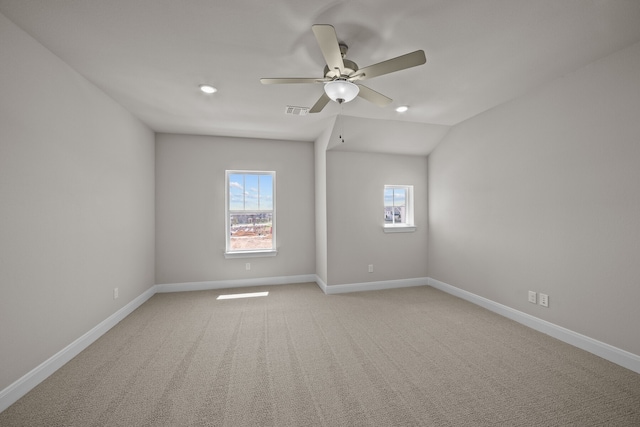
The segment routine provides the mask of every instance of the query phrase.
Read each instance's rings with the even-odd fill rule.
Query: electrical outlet
[[[250,263],[246,263],[245,268],[248,272],[251,268],[251,264]]]
[[[119,290],[118,288],[114,288],[113,293],[113,298],[116,299],[118,298],[119,294]]]
[[[369,273],[373,273],[373,264],[369,264],[368,267],[368,271]]]
[[[537,296],[536,292],[532,291],[528,291],[528,301],[531,303],[536,304],[537,300]]]
[[[549,305],[549,298],[547,294],[540,293],[539,296],[539,303],[541,306],[548,307]]]

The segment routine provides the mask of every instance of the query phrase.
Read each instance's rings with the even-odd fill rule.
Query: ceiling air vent
[[[305,115],[309,112],[309,108],[307,107],[287,106],[285,110],[285,114],[290,115]]]

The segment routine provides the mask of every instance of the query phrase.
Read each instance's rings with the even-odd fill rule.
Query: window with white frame
[[[241,171],[227,170],[226,175],[226,255],[254,256],[259,255],[275,255],[276,248],[275,229],[276,220],[275,199],[275,171]]]
[[[385,231],[393,229],[405,231],[415,231],[413,205],[413,186],[407,185],[384,185],[384,225]]]

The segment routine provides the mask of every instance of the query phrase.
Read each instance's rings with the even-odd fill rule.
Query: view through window
[[[275,250],[275,172],[239,171],[227,171],[226,175],[227,189],[227,252],[260,251]]]
[[[390,185],[385,185],[384,190],[384,222],[385,226],[409,225],[413,225],[412,198],[412,186]]]
[[[384,216],[385,224],[396,224],[405,222],[406,218],[406,190],[403,188],[397,188],[386,186],[384,194],[385,207],[384,208]]]

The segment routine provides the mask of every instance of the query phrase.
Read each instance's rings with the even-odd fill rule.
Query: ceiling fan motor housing
[[[339,74],[339,70],[333,70],[329,69],[329,67],[325,65],[324,70],[324,74],[326,78],[330,78],[332,79],[341,77],[346,78],[350,76],[354,73],[359,69],[356,63],[352,61],[347,59],[343,59],[344,67],[342,76]]]

